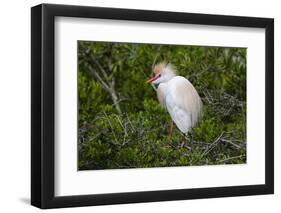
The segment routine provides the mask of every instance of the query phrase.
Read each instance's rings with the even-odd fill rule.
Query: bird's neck
[[[165,82],[167,82],[171,80],[172,79],[177,76],[174,72],[171,72],[167,74],[165,80]]]

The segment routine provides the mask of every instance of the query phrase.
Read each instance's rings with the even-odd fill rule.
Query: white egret
[[[175,123],[177,127],[180,131],[186,135],[197,123],[201,115],[202,109],[202,102],[196,90],[189,80],[183,77],[176,74],[176,70],[174,66],[170,63],[160,63],[155,65],[153,69],[153,77],[146,82],[158,86],[156,90],[158,99],[161,105],[165,107],[169,113],[173,121],[169,133],[169,141],[172,134],[173,128],[173,123]]]

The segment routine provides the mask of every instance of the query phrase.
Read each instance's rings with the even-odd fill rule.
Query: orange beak
[[[145,82],[147,83],[151,83],[158,78],[159,78],[159,75],[158,75],[156,76],[155,76],[150,79]]]

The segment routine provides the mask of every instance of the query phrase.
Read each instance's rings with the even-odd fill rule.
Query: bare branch
[[[242,147],[238,145],[230,140],[225,139],[221,139],[221,141],[228,143],[235,147],[235,148],[239,149]]]
[[[133,131],[131,132],[135,132],[136,130],[131,121],[127,113],[126,114],[127,118],[130,125]]]
[[[99,72],[97,72],[91,67],[89,67],[90,69],[91,74],[95,76],[100,83],[101,83],[104,88],[105,89],[109,92],[112,92],[110,90],[110,86],[102,79],[98,73]]]
[[[115,87],[115,79],[113,75],[111,82],[111,88],[114,89]]]
[[[96,59],[92,56],[91,55],[91,60],[95,63],[103,75],[103,77],[107,80],[105,81],[109,81],[109,78],[107,72],[105,70]]]
[[[105,113],[107,112],[103,112],[103,115],[104,113],[106,120],[107,118],[107,122],[108,122],[110,126],[115,140],[116,144],[118,144],[118,142],[114,129],[112,124],[107,114]]]
[[[127,127],[125,123],[125,125],[123,125],[120,119],[119,115],[115,115],[116,119],[117,118],[120,125],[123,129],[124,130],[123,143],[122,145],[124,145],[128,142],[126,142],[126,138],[128,135]]]
[[[206,150],[202,153],[201,157],[202,157],[209,153],[219,142],[224,133],[225,132],[222,132],[219,137],[217,137],[215,141],[208,146]]]
[[[239,155],[241,156],[236,156],[227,158],[219,161],[218,163],[220,163],[231,160],[243,157],[245,157],[245,155]]]
[[[113,103],[116,109],[119,114],[122,114],[122,112],[119,104],[118,97],[115,90],[115,80],[114,76],[110,82],[109,79],[109,78],[106,72],[97,60],[92,56],[89,57],[94,61],[94,62],[101,72],[104,78],[104,79],[101,77],[99,73],[95,70],[94,70],[93,66],[89,65],[89,68],[91,73],[101,84],[106,91],[111,95]]]

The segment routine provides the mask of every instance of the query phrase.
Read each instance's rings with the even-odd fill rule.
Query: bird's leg
[[[171,140],[174,127],[174,123],[172,119],[168,133],[168,142],[171,143]]]
[[[193,139],[192,134],[188,133],[184,133],[182,134],[183,140],[183,141],[181,145],[181,147],[185,147],[189,149],[191,152],[193,148]],[[187,145],[189,144],[192,146]]]
[[[189,139],[189,142],[192,143],[193,143],[193,135],[189,132],[186,134]]]
[[[193,150],[194,146],[193,139],[193,134],[190,132],[187,133],[189,140],[189,142],[191,146],[191,150]]]

